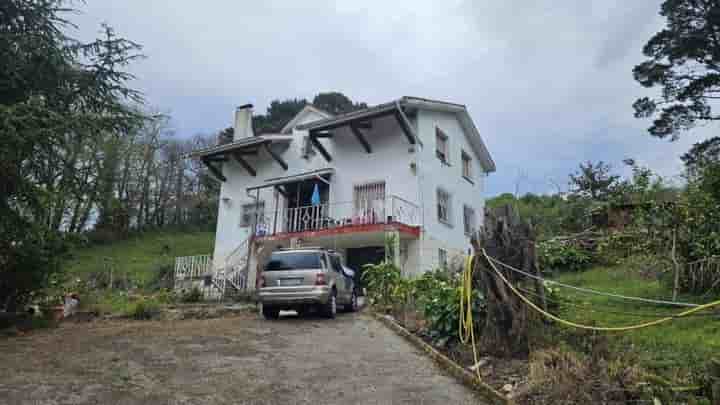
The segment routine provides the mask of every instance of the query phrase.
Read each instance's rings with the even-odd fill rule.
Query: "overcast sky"
[[[143,45],[146,59],[135,64],[131,70],[139,79],[131,85],[143,91],[149,104],[170,114],[178,137],[212,132],[231,125],[234,107],[251,101],[260,112],[275,98],[311,97],[320,91],[341,91],[354,100],[376,105],[408,94],[466,104],[498,167],[488,179],[488,196],[504,192],[551,192],[555,181],[565,188],[568,174],[583,160],[603,160],[622,170],[622,159],[631,157],[665,175],[677,175],[682,167],[678,156],[713,130],[709,127],[690,132],[680,141],[671,143],[650,137],[645,130],[649,122],[633,118],[631,102],[647,92],[632,80],[631,69],[642,60],[641,47],[664,24],[658,13],[661,0],[550,0],[534,2],[523,0],[411,1],[340,1],[152,0],[88,0],[80,15],[71,18],[80,27],[75,36],[84,40],[98,34],[102,21],[111,25],[122,35]]]

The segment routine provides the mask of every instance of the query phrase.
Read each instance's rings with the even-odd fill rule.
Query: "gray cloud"
[[[253,101],[261,110],[274,98],[311,97],[319,91],[338,90],[361,102],[380,103],[406,94],[436,98],[467,104],[499,167],[489,179],[489,194],[513,190],[520,176],[521,191],[545,192],[553,190],[552,181],[563,183],[580,161],[604,159],[618,166],[624,157],[633,157],[664,174],[675,174],[680,168],[679,155],[711,129],[696,130],[680,142],[671,144],[651,138],[644,130],[649,123],[632,118],[631,102],[646,91],[633,81],[630,69],[642,59],[641,45],[663,25],[658,13],[660,0],[625,1],[621,0],[586,1],[562,0],[535,2],[520,0],[488,1],[314,1],[310,2],[217,0],[200,3],[184,0],[166,1],[118,0],[88,2],[81,15],[72,19],[81,26],[76,35],[86,39],[97,33],[100,22],[106,21],[127,37],[144,45],[147,58],[132,68],[149,103],[171,113],[179,137],[216,130],[230,125],[233,106]]]

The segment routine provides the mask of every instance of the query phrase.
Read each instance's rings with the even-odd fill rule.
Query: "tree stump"
[[[474,282],[485,294],[487,305],[487,314],[482,332],[481,342],[484,349],[494,355],[504,357],[524,356],[528,354],[529,314],[526,304],[517,297],[497,274],[490,263],[482,254],[483,249],[491,257],[516,268],[537,274],[537,261],[535,251],[535,236],[531,225],[521,222],[517,211],[510,205],[493,210],[486,210],[484,227],[472,238],[472,244],[476,254],[474,264]],[[495,264],[496,267],[510,283],[516,284],[523,276]]]

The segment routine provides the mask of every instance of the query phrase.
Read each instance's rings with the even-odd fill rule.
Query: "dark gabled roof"
[[[469,135],[469,140],[484,169],[488,172],[496,171],[496,166],[465,105],[454,103],[417,97],[404,96],[400,99],[344,114],[321,120],[315,121],[296,127],[300,130],[327,130],[340,127],[357,120],[368,119],[390,113],[395,110],[401,112],[403,107],[411,107],[430,110],[456,113],[463,128]]]

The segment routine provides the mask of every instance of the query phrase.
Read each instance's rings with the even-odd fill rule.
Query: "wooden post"
[[[673,296],[672,300],[676,302],[679,288],[680,266],[677,259],[676,250],[676,244],[677,228],[673,229],[672,244],[671,254],[674,268],[674,275]]]
[[[279,192],[276,187],[275,192],[275,207],[273,223],[273,235],[277,233],[277,225],[279,206]]]

